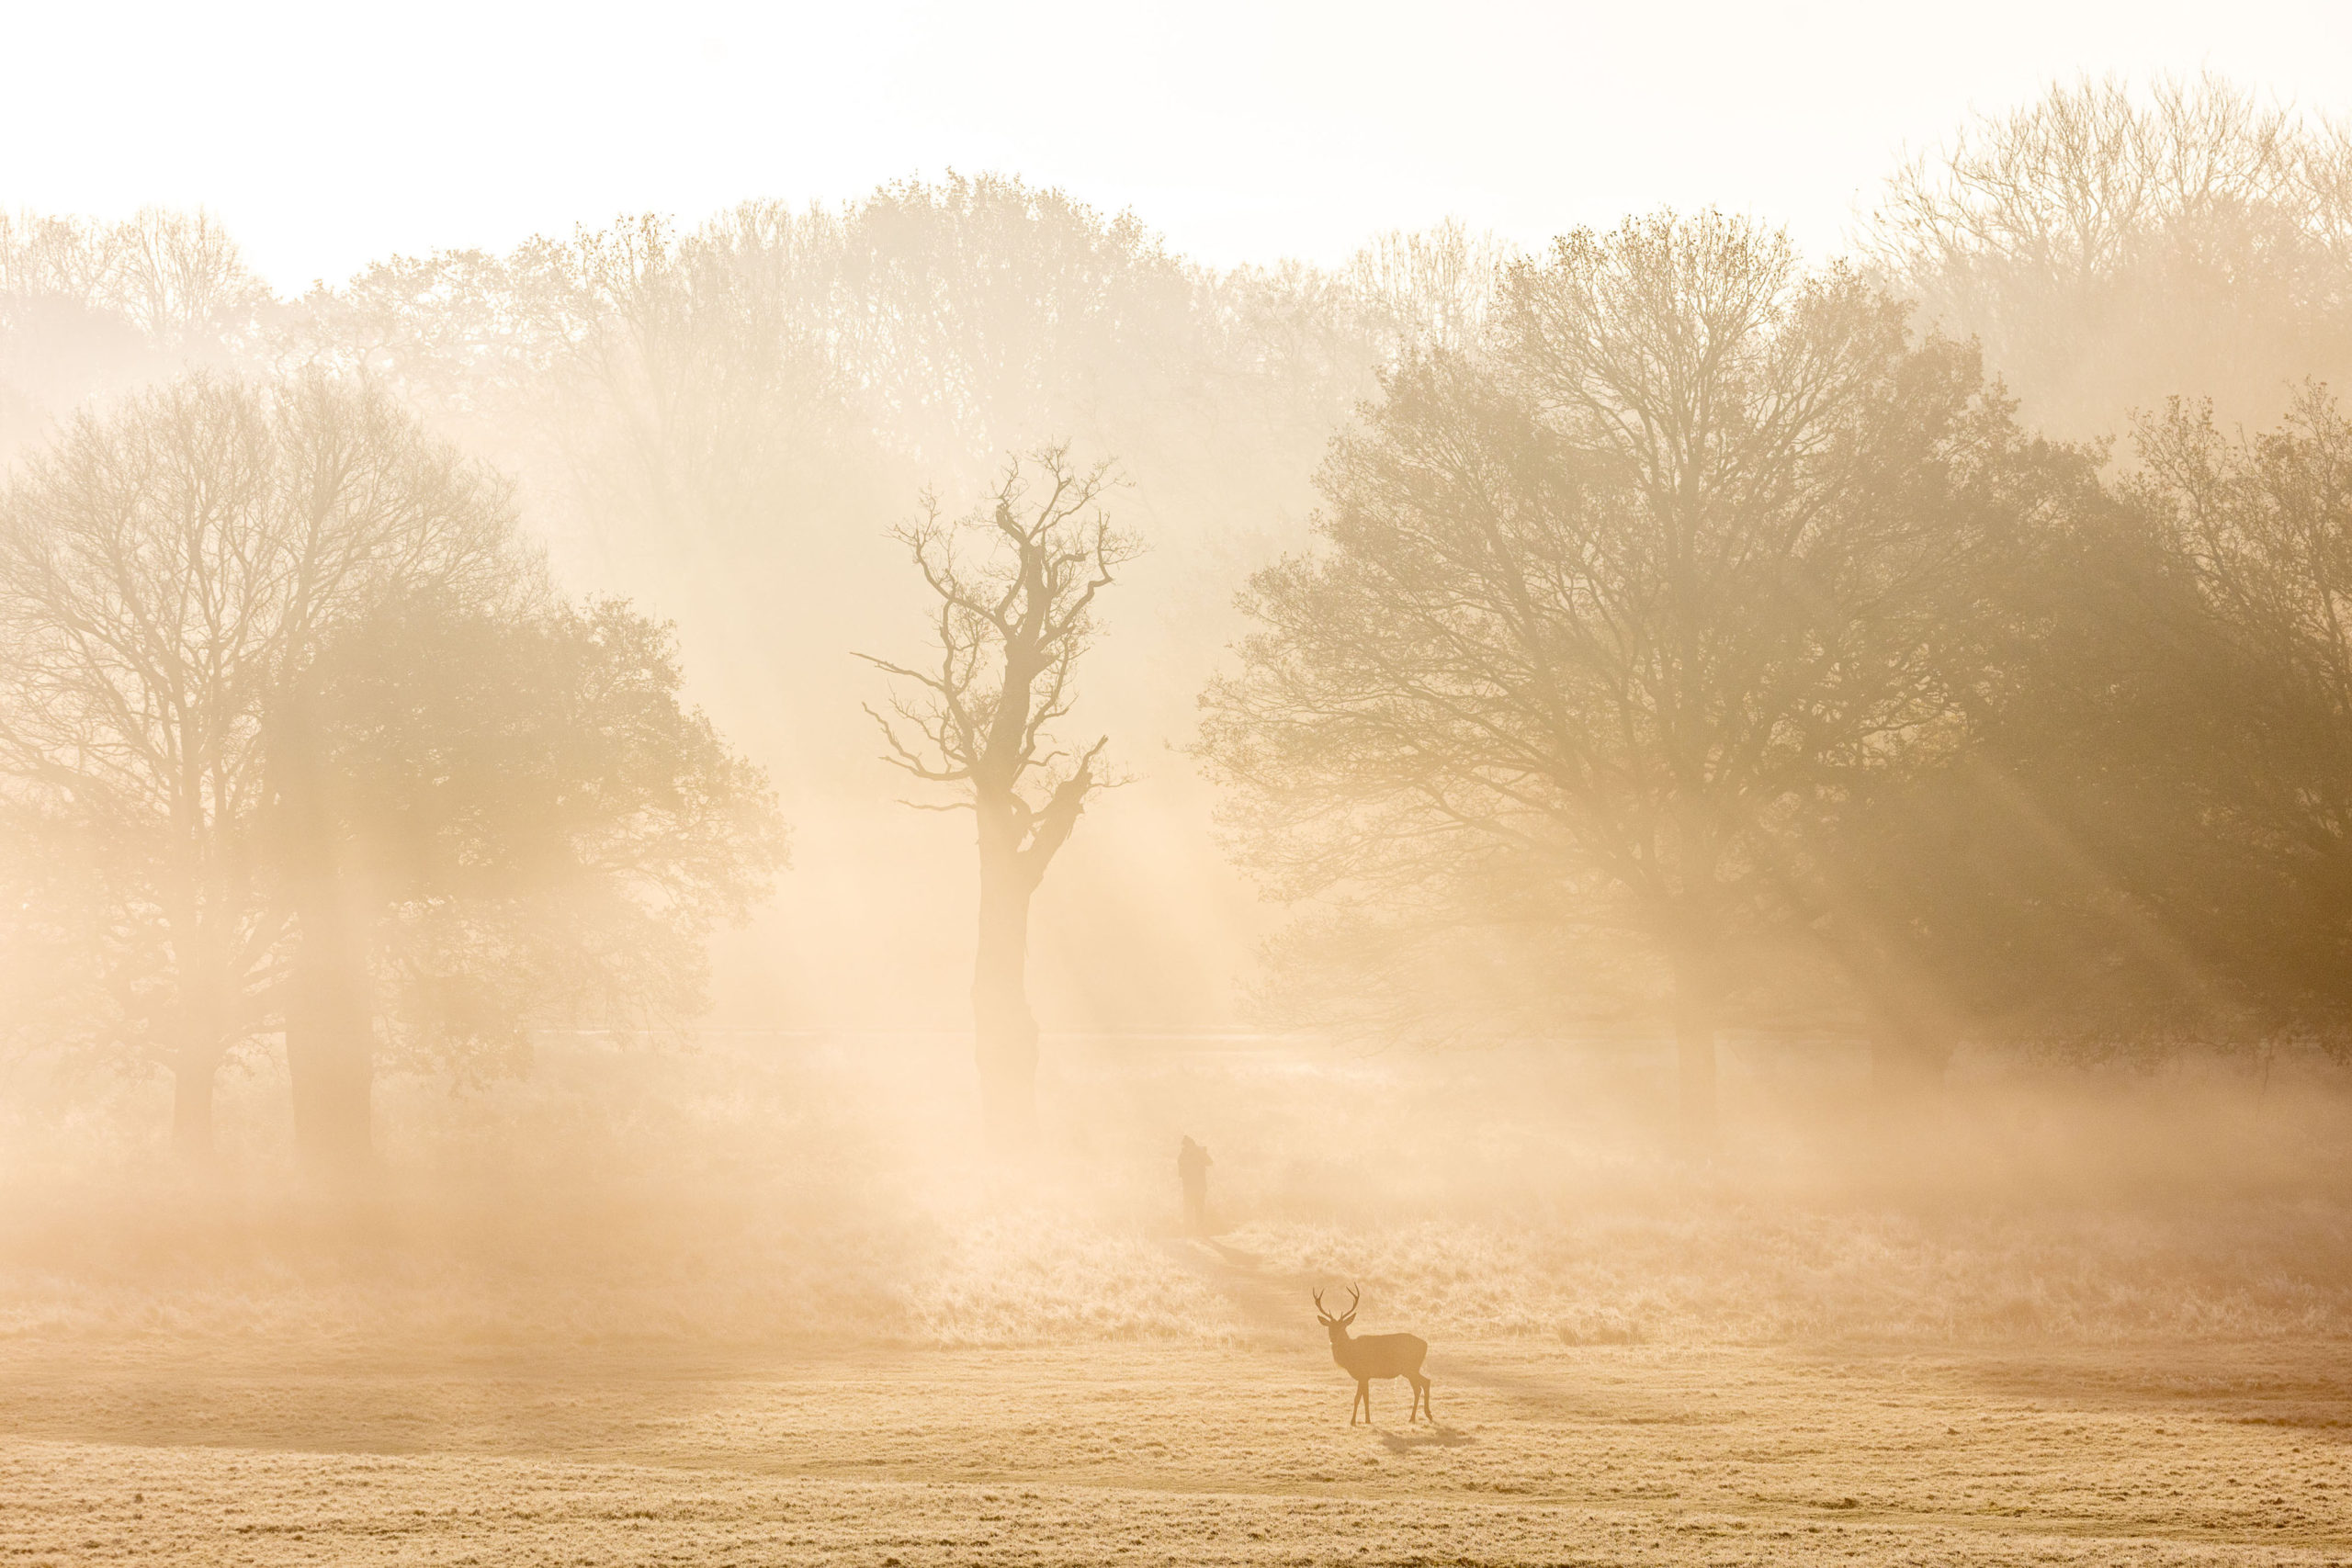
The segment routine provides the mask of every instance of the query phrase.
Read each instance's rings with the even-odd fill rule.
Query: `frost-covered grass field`
[[[2261,1078],[2197,1059],[2094,1076],[1966,1063],[1939,1107],[1891,1116],[1833,1052],[1732,1052],[1723,1156],[1696,1170],[1667,1154],[1664,1064],[1637,1051],[1379,1054],[1294,1043],[1049,1042],[1048,1149],[1021,1178],[988,1175],[969,1140],[968,1085],[956,1041],[741,1038],[680,1055],[550,1044],[529,1080],[466,1098],[422,1082],[387,1086],[385,1180],[367,1196],[308,1194],[286,1179],[266,1077],[240,1083],[228,1108],[242,1155],[196,1186],[157,1163],[133,1096],[74,1122],[30,1105],[11,1128],[0,1227],[0,1562],[1419,1562],[1823,1561],[2352,1561],[2352,1105],[2335,1068],[2289,1062]],[[1406,1427],[1404,1384],[1375,1386],[1376,1428],[1354,1428],[1306,1292],[1351,1280],[1364,1288],[1362,1329],[1409,1328],[1430,1339],[1439,1426]],[[1215,1155],[1212,1238],[1178,1234],[1171,1153],[1187,1132]]]
[[[1347,1389],[1316,1348],[1092,1342],[1049,1348],[899,1351],[817,1348],[750,1359],[659,1351],[399,1357],[110,1353],[94,1359],[18,1347],[0,1363],[0,1562],[1023,1563],[2086,1562],[2352,1562],[2352,1483],[2341,1346],[1927,1351],[1851,1347],[1562,1347],[1533,1340],[1470,1340],[1432,1351],[1437,1425],[1401,1426],[1401,1384],[1376,1393],[1377,1427],[1346,1426]]]

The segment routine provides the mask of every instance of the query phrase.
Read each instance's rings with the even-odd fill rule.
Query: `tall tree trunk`
[[[322,1174],[346,1174],[365,1168],[372,1157],[371,1122],[373,998],[365,949],[354,917],[332,875],[319,875],[303,891],[298,910],[300,930],[286,1016],[286,1041],[297,1145],[305,1166]]]
[[[1035,1130],[1035,1084],[1038,1031],[1025,991],[1026,939],[1032,887],[1022,865],[983,845],[977,957],[972,992],[976,1048],[986,1137],[991,1152],[1002,1155],[1023,1152],[1033,1143]]]

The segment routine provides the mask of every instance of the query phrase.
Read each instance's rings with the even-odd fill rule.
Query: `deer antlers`
[[[1318,1320],[1327,1325],[1335,1324],[1344,1325],[1352,1321],[1361,1297],[1360,1289],[1351,1285],[1351,1303],[1346,1312],[1336,1316],[1327,1314],[1323,1310],[1323,1292],[1320,1289],[1311,1292],[1313,1300],[1317,1311]]]

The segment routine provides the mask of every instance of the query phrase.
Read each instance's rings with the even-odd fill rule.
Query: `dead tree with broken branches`
[[[925,810],[971,810],[977,818],[980,893],[972,1003],[984,1122],[992,1149],[1017,1153],[1034,1136],[1037,1029],[1024,984],[1032,897],[1092,795],[1110,782],[1102,763],[1107,735],[1080,751],[1057,743],[1052,728],[1073,709],[1076,668],[1094,639],[1096,597],[1140,548],[1133,536],[1113,526],[1103,502],[1116,482],[1110,462],[1078,467],[1065,443],[1009,461],[991,497],[960,518],[944,517],[935,494],[924,494],[919,517],[897,532],[936,602],[930,660],[920,667],[860,654],[897,682],[887,713],[867,705],[887,740],[886,761],[926,784],[953,786],[962,797],[945,804],[908,802]]]

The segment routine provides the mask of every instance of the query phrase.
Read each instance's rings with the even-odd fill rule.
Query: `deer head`
[[[1360,1289],[1351,1286],[1351,1303],[1345,1313],[1336,1315],[1329,1314],[1323,1311],[1322,1291],[1312,1292],[1319,1323],[1327,1328],[1335,1342],[1347,1338],[1346,1329],[1354,1318],[1360,1299]]]

